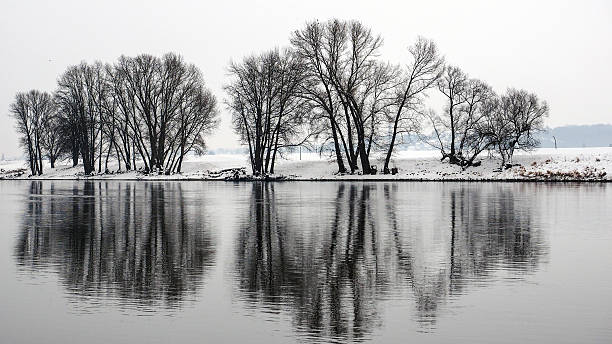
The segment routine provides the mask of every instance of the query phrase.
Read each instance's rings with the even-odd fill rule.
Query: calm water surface
[[[511,343],[612,343],[612,184],[439,183],[273,183],[74,181],[1,181],[0,192],[0,343],[196,343],[207,342],[246,343],[328,342]]]

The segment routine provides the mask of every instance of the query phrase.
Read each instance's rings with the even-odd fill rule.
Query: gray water
[[[496,343],[612,343],[612,186],[608,184],[474,183],[273,183],[74,181],[2,181],[0,185],[0,343],[186,343],[217,342],[234,343],[341,342]]]

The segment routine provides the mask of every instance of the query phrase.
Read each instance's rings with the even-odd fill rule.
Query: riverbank
[[[384,175],[336,174],[337,168],[336,163],[314,153],[292,154],[277,163],[275,176],[267,178],[272,180],[347,181],[374,181],[378,180],[417,181],[612,181],[612,147],[600,148],[568,148],[556,149],[544,148],[529,152],[516,153],[514,161],[516,166],[499,172],[499,160],[483,156],[481,165],[463,170],[459,167],[440,161],[438,151],[403,151],[398,153],[390,166],[399,168],[396,175]],[[82,166],[73,167],[61,162],[53,169],[46,165],[42,176],[29,177],[25,161],[0,161],[0,179],[29,179],[62,180],[90,179],[97,180],[223,180],[236,178],[251,181],[247,155],[206,155],[201,157],[192,157],[185,162],[182,174],[166,175],[155,175],[134,171],[84,176]],[[382,170],[382,159],[375,159],[371,163]],[[117,171],[119,166],[115,163],[110,163],[109,171]]]

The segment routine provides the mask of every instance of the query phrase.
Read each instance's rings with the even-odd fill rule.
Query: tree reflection
[[[479,286],[495,278],[520,278],[525,274],[536,270],[542,257],[546,254],[546,247],[538,229],[531,226],[534,219],[534,206],[529,199],[516,199],[511,185],[495,184],[468,184],[447,184],[441,191],[439,202],[433,207],[440,210],[436,213],[438,218],[432,219],[416,215],[404,222],[405,227],[401,228],[397,221],[398,213],[410,214],[409,210],[404,209],[398,210],[401,206],[396,185],[384,185],[385,205],[393,234],[402,272],[413,291],[417,312],[417,319],[426,327],[433,326],[441,304],[447,299],[464,294],[470,285]],[[439,236],[436,242],[427,244],[419,233],[432,232]]]
[[[201,204],[195,201],[185,202],[180,183],[159,184],[155,183],[93,182],[75,183],[70,187],[59,187],[54,182],[44,184],[39,181],[32,181],[21,231],[16,250],[17,263],[23,268],[35,270],[50,270],[58,272],[61,280],[71,295],[90,300],[96,297],[117,300],[124,305],[147,308],[154,306],[177,307],[186,298],[194,296],[202,281],[206,268],[212,265],[214,256],[210,235],[204,228]]]
[[[247,299],[256,303],[260,298],[271,308],[278,309],[288,304],[296,315],[294,320],[299,330],[324,336],[360,339],[375,325],[377,316],[374,301],[377,273],[377,234],[370,218],[368,203],[369,188],[362,188],[339,186],[335,200],[335,212],[329,234],[316,239],[308,239],[300,235],[300,226],[291,220],[292,214],[276,207],[275,183],[253,183],[250,216],[243,231],[239,232],[237,262],[240,278],[240,288],[247,293]],[[303,230],[311,230],[306,223]]]
[[[283,196],[276,195],[283,184],[253,183],[248,218],[244,219],[237,238],[236,271],[239,290],[244,299],[253,307],[291,314],[295,327],[300,333],[325,338],[358,340],[365,339],[381,322],[379,309],[381,302],[404,290],[414,300],[416,320],[425,331],[433,326],[444,302],[448,299],[464,294],[470,285],[481,286],[499,273],[509,274],[509,278],[519,278],[524,274],[535,270],[546,251],[538,231],[532,228],[533,210],[527,200],[515,199],[512,187],[458,184],[448,184],[441,187],[439,195],[411,202],[427,203],[420,208],[412,206],[409,200],[418,196],[399,190],[397,183],[378,183],[366,184],[348,183],[332,184],[335,189],[332,203],[315,211],[302,211],[303,204],[283,203]]]

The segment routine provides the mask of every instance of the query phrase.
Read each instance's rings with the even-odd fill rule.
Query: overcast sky
[[[221,127],[209,141],[211,148],[234,148],[239,145],[229,126],[229,115],[222,104],[227,62],[267,49],[287,45],[290,32],[300,28],[310,19],[359,19],[385,38],[381,58],[394,63],[404,63],[408,56],[406,48],[420,35],[434,39],[449,63],[459,66],[471,76],[485,80],[499,92],[509,87],[526,88],[547,100],[551,109],[548,125],[612,123],[612,1],[395,1],[260,1],[92,1],[64,1],[2,0],[0,4],[0,152],[12,157],[20,153],[12,119],[8,118],[8,109],[16,92],[34,89],[54,91],[57,78],[67,67],[83,60],[113,62],[122,54],[133,56],[141,53],[162,54],[173,50],[200,68],[208,85],[219,98],[222,121]]]

